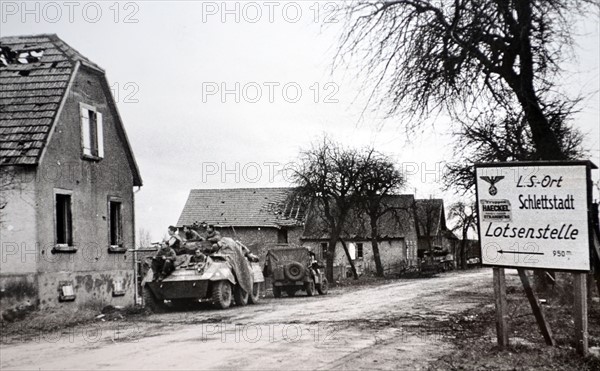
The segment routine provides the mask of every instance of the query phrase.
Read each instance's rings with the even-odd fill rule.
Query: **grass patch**
[[[79,308],[74,311],[55,308],[46,309],[42,311],[38,310],[29,313],[24,319],[13,322],[4,321],[0,322],[0,343],[5,344],[28,341],[50,336],[50,334],[68,330],[75,327],[92,323],[97,322],[119,321],[127,319],[131,319],[140,316],[144,316],[145,313],[143,308],[130,306],[117,310],[110,310],[105,314],[101,315],[97,308]]]
[[[574,330],[572,300],[569,288],[570,282],[567,278],[546,295],[538,295],[548,301],[543,307],[544,313],[552,331],[556,343],[555,347],[546,346],[517,276],[507,278],[507,293],[509,336],[509,347],[501,349],[497,346],[493,294],[487,294],[479,307],[458,314],[450,315],[447,320],[422,323],[429,331],[441,334],[444,339],[454,345],[456,350],[452,353],[437,360],[430,364],[430,369],[459,370],[574,370],[600,370],[600,359],[595,356],[581,357],[576,354],[573,340]],[[589,347],[600,347],[600,309],[597,302],[592,302],[588,307]]]

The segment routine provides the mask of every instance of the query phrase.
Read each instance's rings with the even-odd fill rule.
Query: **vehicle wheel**
[[[236,305],[240,306],[244,306],[248,304],[249,295],[250,294],[246,292],[238,285],[237,284],[234,288],[233,294],[235,301]]]
[[[323,278],[321,283],[316,285],[316,288],[319,294],[322,295],[326,295],[328,292],[328,282],[326,278]]]
[[[273,296],[276,298],[280,298],[281,296],[281,287],[277,286],[273,286]]]
[[[251,294],[250,292],[249,298],[248,300],[250,304],[256,304],[258,303],[260,299],[261,289],[261,283],[257,283],[259,282],[253,284],[253,289]]]
[[[231,285],[228,281],[225,280],[213,282],[212,291],[212,300],[214,305],[218,308],[222,309],[226,309],[231,306],[232,300],[232,290]]]
[[[164,313],[167,309],[166,305],[163,300],[158,300],[153,293],[149,287],[145,285],[142,290],[142,294],[144,306],[154,313]]]
[[[304,287],[307,294],[307,296],[313,296],[314,294],[315,289],[315,285],[314,281],[309,281],[311,282],[305,282]]]
[[[293,262],[288,264],[284,267],[284,273],[286,277],[287,278],[292,281],[299,281],[303,279],[305,274],[306,269],[301,263],[297,262]]]
[[[290,297],[294,297],[296,293],[296,291],[297,291],[295,287],[288,287],[287,289],[286,287],[286,292],[289,298]]]

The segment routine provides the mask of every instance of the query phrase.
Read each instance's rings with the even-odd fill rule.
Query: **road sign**
[[[476,182],[478,206],[479,232],[482,254],[482,264],[487,265],[522,268],[538,268],[561,270],[590,271],[590,223],[591,185],[590,178],[591,168],[596,168],[591,162],[577,161],[579,162],[493,163],[476,165]]]

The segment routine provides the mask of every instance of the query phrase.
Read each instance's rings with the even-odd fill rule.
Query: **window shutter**
[[[85,156],[86,155],[91,156],[92,154],[91,148],[90,127],[89,111],[86,108],[82,107],[80,109],[81,117],[82,139],[83,152]]]
[[[97,118],[97,131],[98,153],[98,157],[103,158],[104,156],[104,149],[103,128],[103,122],[102,115],[100,112],[96,112]]]

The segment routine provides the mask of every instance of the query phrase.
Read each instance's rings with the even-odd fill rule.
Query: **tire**
[[[290,287],[286,288],[287,297],[294,297],[296,293],[297,289],[294,287]]]
[[[158,300],[147,285],[145,285],[142,290],[142,294],[144,306],[154,313],[164,313],[167,309],[166,305],[163,300]]]
[[[305,282],[304,287],[307,294],[307,296],[313,296],[315,291],[315,286],[314,281],[309,281],[311,282]]]
[[[248,303],[249,297],[249,293],[245,292],[239,285],[234,286],[233,294],[236,305],[241,306],[246,306]]]
[[[281,296],[281,287],[273,285],[273,296],[276,298],[280,298]]]
[[[248,300],[249,303],[252,304],[256,304],[259,302],[261,293],[261,284],[259,283],[254,283],[253,285],[253,289],[252,293],[250,293]]]
[[[301,263],[297,262],[287,264],[284,268],[284,274],[286,278],[292,281],[299,281],[303,279],[304,278],[306,269]]]
[[[232,294],[232,290],[231,285],[229,281],[224,280],[220,281],[213,282],[211,298],[214,306],[220,309],[226,309],[230,307],[233,301]]]
[[[328,282],[326,278],[323,278],[321,283],[316,285],[316,288],[319,294],[322,295],[326,295],[328,292]]]

